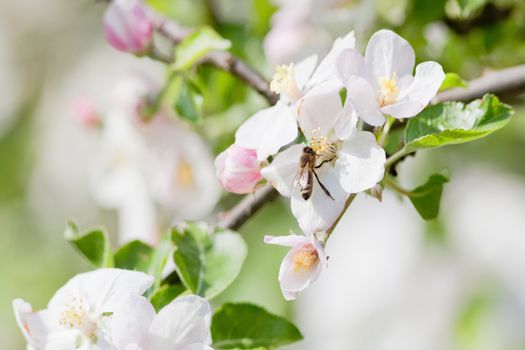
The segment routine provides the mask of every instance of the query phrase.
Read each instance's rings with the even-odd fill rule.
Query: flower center
[[[278,94],[286,94],[291,101],[294,102],[300,99],[303,95],[301,91],[297,85],[295,78],[295,72],[293,63],[287,66],[285,65],[278,66],[272,80],[270,84],[270,90]]]
[[[311,244],[307,244],[296,252],[293,257],[293,272],[306,272],[311,270],[313,266],[317,264],[319,260],[319,256],[315,247]]]
[[[77,329],[83,332],[85,336],[92,340],[96,340],[97,323],[90,314],[88,306],[84,298],[79,296],[73,298],[70,302],[66,304],[59,317],[59,324],[64,327]]]
[[[320,128],[313,130],[312,135],[310,142],[310,146],[319,157],[322,158],[322,161],[330,161],[335,159],[337,154],[337,146],[336,142],[330,141],[327,136],[319,136]]]
[[[187,160],[183,158],[179,163],[178,166],[176,177],[176,183],[180,185],[185,188],[193,186],[194,182],[194,176],[192,167]]]
[[[396,101],[399,94],[400,89],[397,85],[397,77],[396,73],[392,73],[392,78],[382,77],[379,80],[379,96],[380,94],[379,101],[381,107],[392,104]]]

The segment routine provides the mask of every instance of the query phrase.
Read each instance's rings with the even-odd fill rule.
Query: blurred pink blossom
[[[115,0],[109,5],[104,16],[104,30],[106,39],[112,47],[120,51],[138,54],[144,53],[149,47],[151,43],[153,34],[153,27],[147,12],[146,6],[141,0]]]
[[[74,114],[74,118],[82,125],[86,127],[95,127],[100,126],[102,121],[101,116],[95,105],[93,100],[91,98],[84,96],[79,96],[72,101],[72,105],[71,107]]]
[[[217,156],[215,163],[219,180],[223,187],[229,192],[241,194],[253,192],[257,184],[262,178],[256,152],[255,150],[241,147],[234,144]]]

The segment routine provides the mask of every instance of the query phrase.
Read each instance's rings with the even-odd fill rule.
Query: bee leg
[[[317,169],[320,168],[323,164],[328,163],[329,163],[335,159],[335,157],[332,158],[328,160],[324,160],[318,165],[313,168]]]
[[[328,196],[333,200],[335,200],[332,196],[329,191],[321,182],[318,177],[318,176],[314,170],[313,173],[314,174],[317,181],[321,188],[327,196]]]

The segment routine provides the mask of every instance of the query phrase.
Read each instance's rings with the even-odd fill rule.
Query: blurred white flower
[[[280,99],[276,105],[257,112],[240,126],[235,135],[235,144],[241,147],[256,150],[258,159],[261,161],[278,152],[280,148],[296,139],[298,134],[296,112],[297,114],[296,103],[317,84],[324,83],[338,87],[339,83],[335,69],[335,60],[342,51],[354,47],[355,43],[354,33],[350,32],[345,36],[336,40],[331,50],[316,68],[317,56],[310,56],[296,65],[292,64],[278,67],[270,86],[272,90],[280,95]]]
[[[151,21],[148,16],[146,5],[140,0],[115,0],[109,4],[104,16],[104,31],[106,39],[111,46],[120,51],[141,54],[149,49],[153,35],[153,27]]]
[[[317,280],[323,269],[324,264],[327,259],[322,244],[312,235],[305,236],[301,235],[292,235],[276,237],[268,235],[264,237],[264,243],[290,247],[291,249],[282,261],[278,277],[283,295],[286,300],[293,300],[297,298],[297,295]]]
[[[371,125],[378,126],[382,125],[385,120],[384,115],[390,115],[396,118],[409,118],[414,116],[424,109],[437,92],[445,76],[442,67],[438,63],[430,61],[421,63],[416,68],[414,77],[412,74],[415,62],[414,50],[406,40],[389,30],[379,30],[370,39],[364,57],[355,49],[344,50],[337,59],[336,65],[339,76],[347,88],[349,98],[353,103],[360,118]]]
[[[337,90],[330,92],[323,89],[323,92],[305,96],[298,105],[301,110],[300,126],[310,145],[295,145],[278,154],[269,166],[262,169],[262,174],[283,196],[291,197],[291,209],[304,233],[311,234],[329,229],[334,223],[343,209],[348,194],[360,192],[373,187],[383,178],[386,158],[384,150],[378,145],[372,133],[356,130],[357,117],[348,102],[343,106]],[[304,171],[307,162],[312,163],[310,171]],[[303,188],[310,188],[309,192],[304,193]]]
[[[161,309],[159,313],[155,316],[155,310],[149,301],[142,302],[134,296],[128,296],[137,300],[128,315],[121,314],[113,320],[121,332],[115,332],[120,336],[114,340],[118,350],[165,350],[169,349],[186,350],[213,350],[210,346],[211,342],[210,328],[211,322],[211,309],[209,303],[201,297],[193,295],[179,297]],[[124,330],[131,329],[136,331],[134,337],[130,337]]]
[[[134,307],[130,301],[137,298],[144,302],[149,303],[146,299],[141,296],[151,285],[153,281],[152,277],[140,272],[117,269],[101,269],[86,273],[78,274],[57,291],[50,301],[47,308],[37,312],[33,312],[31,305],[20,299],[13,300],[13,305],[16,318],[30,348],[37,350],[96,349],[115,349],[115,339],[131,339],[136,336],[134,328],[121,326],[120,319],[125,318]]]

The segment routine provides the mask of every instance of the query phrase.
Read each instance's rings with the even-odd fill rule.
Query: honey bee
[[[315,176],[316,180],[325,194],[333,200],[334,199],[328,190],[321,182],[316,174],[315,169],[320,167],[324,162],[318,165],[316,163],[318,155],[311,147],[307,146],[303,148],[303,153],[300,158],[299,165],[299,169],[295,177],[294,182],[294,186],[299,186],[301,196],[304,200],[308,200],[311,196],[313,189],[313,177]]]

